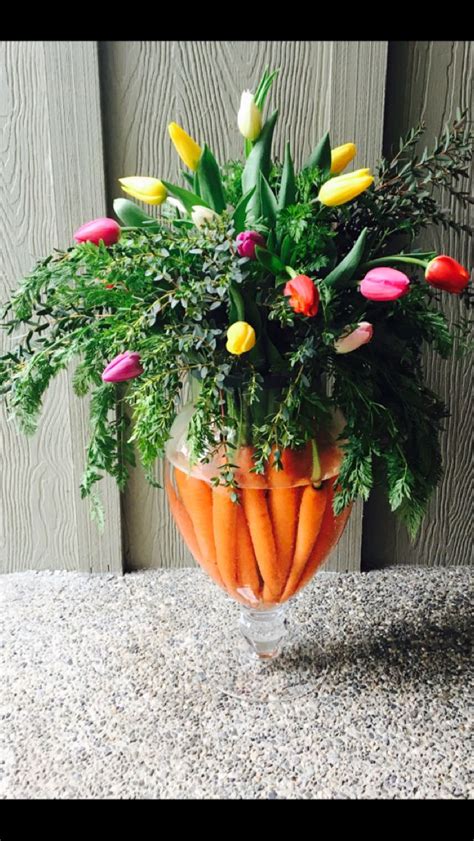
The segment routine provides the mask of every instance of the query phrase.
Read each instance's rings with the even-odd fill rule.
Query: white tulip
[[[242,93],[240,108],[238,114],[237,120],[240,133],[247,139],[254,142],[260,135],[262,127],[262,115],[255,103],[254,95],[248,90]]]
[[[213,210],[203,206],[197,205],[192,207],[191,218],[193,222],[197,227],[202,228],[210,222],[217,218],[218,218],[218,214]]]
[[[168,196],[167,201],[170,205],[179,210],[180,213],[185,214],[186,212],[185,206],[183,204],[180,200],[170,196]]]

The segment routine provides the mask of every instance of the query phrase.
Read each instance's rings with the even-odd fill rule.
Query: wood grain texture
[[[38,259],[55,247],[66,247],[74,231],[83,220],[104,214],[105,202],[97,54],[95,42],[32,42],[4,42],[1,47],[1,103],[3,180],[0,211],[3,263],[0,294],[2,302]],[[106,530],[101,536],[89,518],[88,504],[80,500],[79,487],[84,459],[88,421],[86,403],[74,397],[66,371],[53,384],[46,397],[39,431],[33,439],[25,439],[8,420],[2,403],[0,434],[0,570],[5,571],[50,568],[101,571],[122,569],[118,491],[108,480],[102,488],[106,513]],[[0,339],[5,345],[7,340],[2,332]]]
[[[398,564],[445,566],[473,563],[472,470],[472,359],[445,361],[428,352],[425,356],[426,377],[429,386],[445,400],[451,413],[445,424],[442,446],[445,474],[433,498],[418,537],[412,545],[403,527],[399,525],[382,496],[374,494],[365,509],[363,553],[363,568],[367,569]],[[411,126],[424,119],[427,127],[423,145],[431,143],[446,121],[454,118],[457,106],[472,108],[472,41],[413,41],[391,43],[387,88],[387,100],[390,104],[386,116],[385,144],[387,149]],[[467,235],[457,236],[439,229],[430,229],[419,240],[420,247],[451,255],[467,266],[472,266],[472,242]],[[442,294],[442,307],[451,322],[456,322],[465,312],[457,297]],[[472,225],[472,214],[457,207],[456,216]],[[447,204],[451,201],[446,194],[444,199]]]
[[[357,166],[372,165],[381,152],[387,42],[328,42],[216,41],[158,42],[101,42],[99,46],[103,107],[108,207],[119,193],[117,179],[122,176],[138,174],[162,177],[181,183],[180,164],[168,136],[167,124],[174,119],[200,142],[207,141],[220,161],[242,156],[242,140],[236,128],[236,116],[242,90],[255,87],[265,66],[281,67],[281,74],[271,96],[271,108],[278,107],[280,115],[275,138],[275,152],[281,159],[285,141],[289,139],[298,166],[307,157],[321,135],[330,128],[333,145],[354,139],[359,148]],[[133,473],[124,497],[123,511],[126,563],[128,569],[192,565],[192,560],[171,519],[164,493],[153,489],[146,484],[141,469]],[[328,564],[329,569],[346,570],[360,569],[360,553],[362,506],[356,505],[342,541]],[[159,464],[156,474],[162,479],[162,468]]]

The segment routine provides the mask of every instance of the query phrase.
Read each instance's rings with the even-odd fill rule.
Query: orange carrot
[[[262,593],[262,581],[260,577],[250,534],[242,504],[239,504],[237,514],[237,563],[238,593],[251,605],[255,605],[256,601],[260,600]]]
[[[242,487],[259,488],[264,488],[268,487],[268,483],[264,474],[259,474],[251,471],[255,464],[254,457],[254,447],[246,445],[241,447],[232,458],[232,459],[238,467],[234,474],[237,484]]]
[[[214,539],[217,565],[224,584],[229,593],[234,594],[237,586],[237,514],[238,504],[231,499],[231,488],[218,486],[212,488],[212,515]]]
[[[212,491],[210,485],[204,481],[190,476],[179,469],[175,469],[175,477],[181,499],[192,522],[195,534],[203,562],[219,576],[216,560],[216,553],[214,540],[212,506]]]
[[[268,497],[268,503],[272,522],[278,561],[281,571],[281,575],[283,582],[287,580],[292,563],[297,530],[299,509],[303,488],[271,488]]]
[[[264,582],[263,600],[269,602],[277,601],[283,585],[283,579],[279,567],[272,525],[267,505],[265,489],[243,488],[242,493],[243,506],[251,537],[259,569]]]
[[[196,537],[192,521],[182,501],[176,494],[170,479],[168,467],[166,468],[165,477],[165,485],[172,514],[183,538],[187,546],[194,558],[204,570],[218,585],[223,586],[221,577],[215,564],[210,563],[207,558],[203,557]]]
[[[335,516],[333,510],[333,502],[334,494],[333,481],[328,481],[328,487],[327,504],[320,531],[308,561],[295,589],[295,592],[299,590],[309,581],[316,571],[324,562],[328,557],[342,535],[352,509],[352,504],[346,507],[339,515]]]
[[[288,578],[282,596],[283,601],[292,595],[305,567],[320,531],[327,500],[327,485],[323,485],[317,489],[310,484],[305,487],[303,491],[299,513],[295,550]]]
[[[306,484],[311,475],[312,469],[312,450],[311,443],[309,440],[306,445],[302,448],[295,450],[288,448],[281,450],[281,459],[282,469],[278,470],[274,468],[275,462],[274,452],[276,448],[273,446],[266,468],[266,474],[268,481],[269,487],[284,487],[286,488],[299,486]]]
[[[191,520],[182,502],[176,494],[170,478],[169,467],[165,467],[165,486],[171,511],[177,526],[190,552],[198,563],[202,562],[201,556]]]
[[[321,474],[321,478],[323,481],[337,476],[340,471],[342,461],[344,454],[343,450],[335,444],[330,443],[328,444],[323,444],[319,449],[319,457]]]

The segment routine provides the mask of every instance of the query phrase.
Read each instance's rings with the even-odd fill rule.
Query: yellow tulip
[[[168,127],[169,133],[176,150],[183,161],[191,170],[196,171],[202,152],[201,148],[196,141],[192,138],[175,122],[171,122]]]
[[[256,345],[256,336],[254,328],[246,322],[239,321],[232,324],[227,331],[227,340],[226,347],[229,352],[235,355],[239,355],[249,351]]]
[[[342,183],[346,180],[354,179],[352,178],[359,177],[368,175],[371,176],[371,172],[370,168],[360,168],[362,169],[355,170],[351,172],[342,174],[331,180],[339,182],[337,183]]]
[[[332,175],[337,175],[343,171],[350,161],[352,161],[356,154],[357,149],[355,143],[346,143],[331,150],[331,169],[330,171]]]
[[[159,205],[163,203],[167,196],[167,190],[159,179],[148,177],[143,177],[136,176],[120,178],[119,180],[122,190],[129,195],[151,205]]]
[[[348,174],[332,178],[323,184],[319,192],[318,198],[321,203],[327,206],[338,206],[347,203],[363,192],[373,183],[374,179],[369,169],[362,169]]]

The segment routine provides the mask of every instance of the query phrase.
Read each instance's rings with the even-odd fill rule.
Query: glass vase
[[[217,447],[210,458],[191,464],[186,433],[195,406],[191,402],[182,410],[175,423],[167,446],[166,489],[171,512],[178,529],[193,557],[207,575],[241,607],[239,626],[248,657],[258,661],[272,661],[281,653],[288,632],[287,613],[289,601],[306,586],[325,561],[340,539],[350,515],[350,506],[337,516],[333,513],[333,500],[342,454],[333,437],[326,435],[298,450],[284,450],[280,453],[282,469],[275,470],[270,460],[264,474],[254,472],[254,448],[250,445],[242,444],[234,447],[230,458],[224,447]],[[220,465],[230,461],[235,465],[235,488],[213,484]],[[314,482],[314,456],[317,445],[318,477]]]

